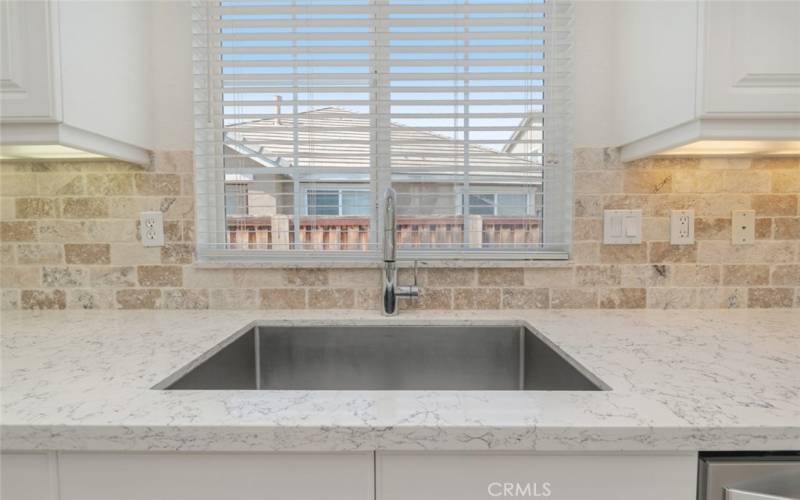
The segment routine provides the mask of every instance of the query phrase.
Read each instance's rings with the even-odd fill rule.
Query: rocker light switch
[[[625,236],[627,238],[634,238],[638,236],[640,232],[641,219],[635,217],[627,216],[624,218]]]
[[[604,229],[603,240],[604,244],[641,244],[641,210],[604,210]]]

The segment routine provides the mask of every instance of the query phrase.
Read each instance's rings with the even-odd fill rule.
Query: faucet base
[[[396,262],[384,262],[382,294],[382,313],[386,316],[393,316],[398,314],[398,296],[396,292],[397,288],[397,273]]]
[[[392,316],[397,315],[399,311],[398,304],[400,298],[415,298],[419,296],[419,290],[416,284],[416,268],[415,271],[415,285],[411,285],[403,286],[397,285],[397,269],[396,262],[392,261],[386,261],[384,266],[382,296],[382,311],[385,316]]]

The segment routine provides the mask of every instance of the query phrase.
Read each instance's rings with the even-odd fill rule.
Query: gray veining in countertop
[[[244,451],[361,450],[389,449],[400,450],[755,450],[800,449],[800,311],[796,310],[750,311],[518,311],[447,313],[406,312],[389,320],[365,311],[282,312],[248,311],[127,311],[5,312],[2,318],[2,364],[0,429],[3,449]],[[613,388],[603,392],[293,391],[158,391],[150,388],[252,321],[316,324],[340,323],[494,323],[520,320],[534,327]]]

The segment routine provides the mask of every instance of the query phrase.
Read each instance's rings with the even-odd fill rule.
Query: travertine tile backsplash
[[[573,261],[538,263],[530,267],[421,268],[422,297],[408,307],[429,309],[568,308],[675,308],[800,307],[800,159],[650,159],[622,165],[614,150],[590,149],[576,151]],[[156,154],[153,171],[117,162],[22,163],[6,162],[0,165],[1,267],[2,307],[8,309],[119,308],[129,309],[244,308],[296,309],[379,308],[379,269],[202,269],[193,265],[194,237],[193,189],[191,154],[184,152]],[[633,246],[602,246],[602,210],[606,208],[642,208],[644,243]],[[669,246],[669,209],[693,208],[697,216],[695,246]],[[145,249],[138,241],[138,213],[144,210],[162,210],[165,219],[166,247]],[[758,241],[752,246],[730,245],[731,209],[756,209]]]

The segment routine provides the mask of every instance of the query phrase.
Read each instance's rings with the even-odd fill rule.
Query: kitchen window
[[[571,133],[570,90],[571,2],[556,0],[453,0],[432,2],[420,0],[246,0],[205,2],[193,2],[198,233],[198,253],[202,259],[259,259],[280,260],[327,259],[380,260],[382,194],[390,186],[397,191],[397,240],[400,257],[505,259],[566,258],[570,232]],[[244,177],[249,180],[233,189],[226,179]]]

